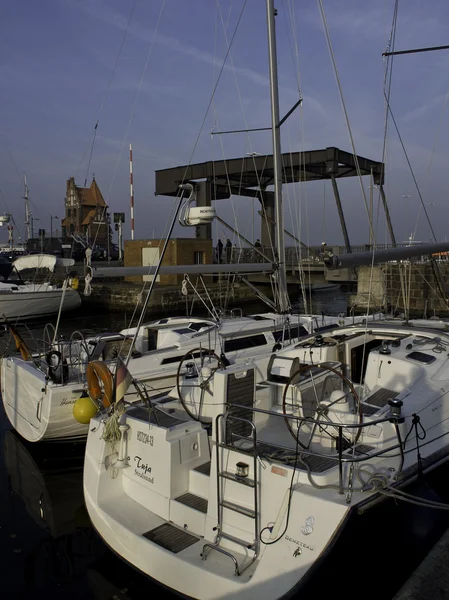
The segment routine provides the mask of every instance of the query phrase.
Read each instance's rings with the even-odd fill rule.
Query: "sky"
[[[238,157],[250,152],[271,153],[271,132],[213,136],[210,131],[270,126],[270,112],[265,3],[261,0],[83,0],[18,0],[1,4],[0,17],[0,212],[12,212],[18,228],[15,237],[24,233],[23,173],[27,174],[35,226],[49,230],[52,215],[54,230],[63,214],[66,180],[74,175],[78,185],[90,184],[93,173],[111,211],[126,212],[125,238],[129,238],[129,143],[133,144],[136,238],[160,237],[165,232],[175,199],[154,195],[155,170],[207,160]],[[277,35],[281,115],[298,100],[298,81],[303,103],[282,128],[282,152],[295,152],[335,146],[352,153],[352,146],[316,0],[277,0]],[[391,84],[391,107],[438,241],[446,239],[449,210],[449,142],[446,103],[449,85],[449,50],[394,57]],[[386,63],[382,56],[389,40],[395,0],[322,0],[356,153],[375,160],[382,160],[385,129],[384,79]],[[341,244],[343,240],[329,181],[284,186],[285,227],[309,244]],[[397,240],[402,241],[414,232],[416,240],[429,241],[430,229],[420,205],[419,195],[391,118],[386,129],[386,191]],[[444,0],[399,0],[395,46],[397,50],[449,44],[449,4]],[[368,218],[358,179],[339,183],[351,244],[368,243]],[[259,237],[258,201],[236,197],[215,203],[218,214],[247,237]],[[388,242],[385,221],[379,207],[378,191],[374,189],[374,222],[377,243]],[[230,236],[217,222],[213,227],[214,238]],[[175,236],[191,237],[195,231],[177,226]],[[369,195],[369,178],[364,178],[365,197]],[[92,148],[93,129],[98,120],[97,135]],[[232,37],[232,47],[222,67]],[[7,238],[4,227],[0,239]]]

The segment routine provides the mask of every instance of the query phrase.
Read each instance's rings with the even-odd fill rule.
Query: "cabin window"
[[[204,322],[201,322],[197,323],[191,323],[189,324],[189,328],[192,330],[198,331],[202,328],[210,326],[210,323]]]
[[[240,338],[233,339],[225,341],[224,349],[225,353],[230,352],[261,346],[266,345],[267,341],[266,337],[262,333],[257,335]]]
[[[289,328],[291,329],[274,331],[273,334],[276,342],[279,342],[283,340],[287,340],[304,337],[308,335],[307,330],[302,326],[297,326]]]
[[[174,356],[163,359],[161,363],[162,365],[180,362],[185,355],[185,354],[182,355]],[[202,356],[207,359],[207,353],[204,349],[203,352],[198,351],[193,354],[189,354],[187,357],[189,360],[195,358],[199,358]]]

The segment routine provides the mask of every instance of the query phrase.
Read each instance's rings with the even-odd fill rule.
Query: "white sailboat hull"
[[[77,423],[73,416],[73,406],[85,386],[85,373],[78,370],[66,384],[57,384],[45,377],[46,369],[44,362],[40,369],[31,361],[27,362],[17,357],[5,357],[2,362],[2,379],[1,384],[2,398],[6,413],[12,425],[21,436],[31,442],[78,437],[86,437],[89,426]],[[164,348],[131,359],[128,367],[131,373],[141,384],[145,385],[150,395],[162,391],[168,391],[176,386],[178,365],[182,356],[191,349],[201,346],[213,349],[217,354],[221,353],[220,336],[206,333],[191,339],[187,338],[183,346]],[[275,344],[275,339],[269,332],[262,334],[267,337],[265,343],[259,346],[229,351],[227,355],[231,362],[237,363],[267,355]],[[243,336],[250,336],[253,331],[260,335],[264,330],[264,326],[255,321],[244,322],[237,319],[231,321],[234,337]],[[132,401],[140,398],[132,387],[126,399]],[[175,329],[181,327],[177,319]],[[331,317],[335,322],[338,317]],[[294,321],[291,326],[296,328]]]
[[[171,395],[157,399],[151,412],[144,405],[128,407],[120,417],[120,438],[115,442],[103,439],[107,415],[98,416],[90,422],[84,470],[85,502],[94,527],[113,550],[145,574],[186,597],[201,599],[281,599],[297,592],[331,548],[352,512],[366,510],[387,495],[404,500],[401,490],[417,476],[448,460],[449,377],[447,351],[449,336],[446,332],[437,337],[430,328],[414,331],[402,326],[374,325],[368,332],[364,326],[335,329],[328,338],[308,338],[282,351],[272,360],[264,359],[217,370],[204,401],[203,425],[190,417],[186,408],[190,395],[181,402]],[[339,372],[342,357],[359,385],[348,393],[342,385],[354,385]],[[290,369],[295,358],[303,365],[301,379]],[[362,378],[357,368],[365,352],[367,359]],[[326,418],[316,417],[316,402]],[[186,392],[193,380],[186,379]],[[304,366],[308,356],[315,361]],[[295,380],[298,388],[286,383]]]
[[[78,423],[73,416],[73,405],[80,396],[84,388],[83,383],[77,382],[64,385],[57,385],[50,381],[46,381],[43,373],[35,368],[33,364],[14,357],[6,357],[2,360],[1,375],[1,389],[4,408],[7,416],[16,431],[26,440],[33,442],[87,437],[88,425]],[[160,377],[149,376],[143,383],[156,388],[163,384],[169,388],[174,387],[176,383],[176,377],[172,374]]]
[[[333,492],[323,499],[320,494],[303,494],[305,484],[299,484],[292,495],[291,512],[294,516],[276,544],[262,546],[258,561],[239,576],[235,576],[233,562],[223,554],[211,551],[205,562],[202,558],[204,544],[214,542],[217,521],[216,488],[216,477],[213,466],[210,476],[193,478],[194,467],[205,462],[209,454],[207,442],[200,445],[202,455],[179,466],[174,487],[172,480],[171,495],[176,496],[187,487],[209,497],[207,512],[204,514],[159,493],[162,487],[170,487],[169,481],[156,481],[162,478],[170,478],[170,470],[165,470],[165,460],[160,456],[159,438],[154,435],[154,447],[138,442],[137,432],[140,427],[137,423],[128,430],[130,465],[124,469],[116,469],[113,464],[117,449],[102,440],[103,426],[99,418],[91,421],[84,472],[84,489],[86,506],[93,525],[105,542],[123,558],[145,574],[186,597],[202,600],[215,600],[229,598],[248,600],[256,598],[273,600],[287,596],[298,584],[325,551],[351,511],[343,499]],[[260,472],[261,495],[264,499],[260,509],[262,522],[277,523],[277,535],[282,534],[287,506],[286,495],[290,481],[268,468]],[[180,551],[170,551],[148,539],[148,533],[165,523],[195,535],[197,540],[187,548]],[[225,548],[243,563],[252,554],[230,542]],[[243,516],[233,532],[236,537],[250,539],[250,532]],[[316,525],[311,536],[302,534],[301,529],[309,516],[314,515]],[[144,479],[136,466],[136,457],[140,459],[140,464],[151,465],[151,476]],[[182,431],[186,428],[182,424],[179,428],[179,443],[183,448]],[[229,456],[232,464],[242,456]],[[167,438],[172,434],[167,430]]]
[[[87,431],[87,425],[83,425],[74,420],[72,412],[74,403],[81,394],[83,388],[82,384],[76,384],[69,386],[58,386],[46,381],[44,374],[36,369],[33,364],[17,358],[6,357],[2,360],[1,387],[4,408],[7,416],[16,431],[24,438],[32,442],[65,438],[74,438],[85,436]]]
[[[48,290],[43,287],[41,291],[18,291],[5,294],[0,293],[0,320],[7,320],[18,319],[23,320],[43,317],[55,314],[59,311],[63,292],[62,288]],[[81,304],[81,299],[79,293],[75,290],[71,288],[67,288],[64,296],[64,300],[62,306],[62,311],[72,310],[78,308]]]

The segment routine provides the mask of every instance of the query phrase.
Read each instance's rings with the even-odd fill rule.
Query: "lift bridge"
[[[212,161],[159,170],[155,174],[155,195],[178,197],[180,184],[190,183],[195,186],[197,206],[212,206],[212,202],[236,196],[255,198],[259,201],[261,222],[260,239],[264,254],[270,254],[275,234],[275,205],[274,193],[266,189],[274,184],[274,174],[273,155],[253,155],[233,159]],[[339,180],[357,176],[359,171],[362,176],[371,176],[373,183],[380,192],[392,246],[396,247],[396,243],[384,190],[384,164],[361,156],[357,156],[334,147],[329,147],[325,149],[282,154],[282,164],[283,184],[327,180],[331,182],[344,242],[344,249],[347,253],[369,249],[369,246],[355,247],[351,245],[338,185]],[[351,281],[354,275],[350,270],[346,273],[335,271],[331,273],[325,268],[321,249],[306,247],[287,226],[284,234],[293,240],[295,247],[286,247],[286,264],[288,280],[297,281],[299,266],[315,281]],[[233,248],[227,262],[257,262],[259,255],[251,248]],[[212,241],[212,226],[208,224],[196,227],[196,238]],[[231,230],[245,242],[245,238],[219,217],[219,222]],[[298,251],[301,247],[301,256],[298,262]]]

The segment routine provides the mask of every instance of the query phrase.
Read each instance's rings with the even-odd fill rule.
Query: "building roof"
[[[89,211],[82,222],[82,225],[90,225],[93,220],[95,216],[96,211],[97,210],[93,209]]]
[[[77,187],[77,191],[80,197],[81,204],[85,206],[100,206],[105,207],[106,205],[100,190],[94,178],[89,188],[81,188]]]

